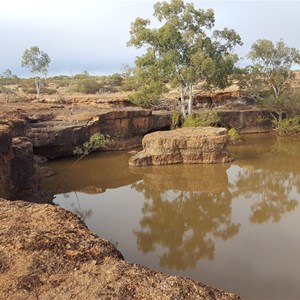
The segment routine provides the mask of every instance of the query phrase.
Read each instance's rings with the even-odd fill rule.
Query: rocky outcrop
[[[201,127],[195,127],[191,128],[184,128],[168,131],[161,131],[149,134],[144,137],[142,141],[144,150],[130,158],[129,163],[130,166],[163,165],[169,164],[188,163],[192,164],[199,163],[209,163],[228,162],[232,160],[230,155],[226,148],[227,140],[227,130],[223,128]]]
[[[198,282],[180,277],[167,275],[133,264],[124,261],[121,254],[111,243],[92,234],[78,217],[71,213],[53,205],[36,204],[20,201],[13,202],[0,199],[0,299],[7,299],[86,299],[194,299],[218,299],[227,300],[240,299],[237,295],[206,286]]]
[[[37,190],[37,180],[33,160],[34,157],[32,144],[27,137],[13,137],[14,134],[23,133],[21,129],[14,129],[12,122],[7,122],[7,124],[0,125],[0,197],[5,197],[11,199],[13,198],[30,194]],[[19,123],[17,121],[17,128]]]
[[[265,110],[247,106],[245,105],[241,105],[233,107],[221,108],[217,109],[218,115],[220,118],[222,125],[228,128],[234,128],[240,133],[258,133],[269,132],[272,130],[272,126],[271,117],[269,112]]]
[[[61,156],[71,155],[75,147],[81,145],[88,140],[90,136],[97,132],[110,136],[113,141],[110,150],[118,150],[127,149],[139,146],[144,135],[150,132],[170,128],[171,122],[171,118],[170,113],[157,112],[153,112],[149,110],[130,108],[131,109],[113,110],[102,112],[95,112],[83,120],[64,121],[58,120],[30,123],[31,131],[29,135],[33,143],[35,153],[51,158],[55,158]]]

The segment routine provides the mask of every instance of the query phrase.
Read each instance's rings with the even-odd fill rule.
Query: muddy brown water
[[[278,140],[270,134],[243,136],[243,143],[229,148],[237,160],[229,164],[199,165],[181,165],[135,168],[128,168],[129,154],[124,152],[118,153],[99,153],[91,155],[79,162],[65,178],[57,191],[55,203],[80,215],[91,230],[100,236],[113,242],[122,253],[127,261],[138,263],[169,274],[186,276],[210,285],[237,293],[244,299],[300,299],[300,164],[299,160],[300,148],[300,139],[292,139]],[[42,187],[54,190],[73,162],[74,158],[53,161],[49,164],[58,174],[42,183]]]

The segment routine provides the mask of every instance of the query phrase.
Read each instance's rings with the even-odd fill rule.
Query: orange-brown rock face
[[[142,138],[146,133],[166,128],[170,128],[171,122],[171,117],[169,113],[165,113],[153,112],[149,110],[131,108],[127,110],[113,110],[105,112],[95,110],[89,119],[68,121],[53,121],[39,122],[30,124],[31,130],[28,135],[31,139],[36,153],[51,159],[62,156],[72,155],[74,148],[81,145],[88,140],[90,136],[97,132],[100,132],[105,135],[109,135],[113,142],[110,148],[112,150],[119,150],[128,149],[140,146]]]
[[[223,128],[201,127],[196,127],[192,128],[182,128],[170,131],[161,131],[152,133],[145,136],[142,141],[144,150],[130,158],[129,165],[132,166],[161,165],[184,163],[192,164],[199,163],[211,163],[228,162],[232,160],[230,154],[226,148],[227,140],[228,139],[227,130]]]

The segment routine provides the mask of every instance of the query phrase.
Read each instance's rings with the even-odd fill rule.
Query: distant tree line
[[[138,17],[131,25],[128,46],[145,49],[145,53],[135,59],[135,67],[123,65],[121,74],[117,73],[109,76],[91,76],[87,71],[73,76],[56,76],[51,78],[51,83],[55,84],[55,88],[48,86],[47,74],[50,62],[50,57],[36,46],[25,50],[22,57],[21,65],[29,70],[35,77],[28,79],[20,80],[9,70],[4,71],[0,77],[0,90],[5,96],[7,102],[16,90],[16,86],[26,92],[33,92],[33,85],[38,98],[41,93],[51,94],[57,92],[57,88],[64,87],[67,92],[92,94],[99,93],[110,93],[120,91],[131,92],[128,97],[133,103],[146,107],[150,107],[158,102],[164,92],[171,88],[177,88],[181,106],[181,113],[184,119],[192,113],[192,107],[195,85],[204,92],[210,93],[217,89],[224,89],[234,83],[238,85],[245,97],[249,97],[255,100],[257,104],[269,110],[273,117],[274,125],[280,127],[284,120],[288,120],[294,124],[299,124],[300,106],[300,91],[292,86],[295,79],[294,67],[300,64],[300,55],[299,50],[287,46],[282,39],[275,43],[266,39],[256,40],[246,58],[253,63],[245,68],[237,68],[237,63],[240,59],[234,51],[236,46],[242,46],[242,39],[235,30],[226,28],[219,30],[214,29],[215,25],[215,15],[212,9],[196,9],[193,3],[186,3],[182,0],[170,0],[156,3],[153,7],[154,11],[153,15],[161,25],[153,29],[150,20]]]

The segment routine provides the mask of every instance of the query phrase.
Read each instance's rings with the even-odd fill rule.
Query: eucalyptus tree
[[[295,75],[292,69],[295,65],[300,64],[300,52],[295,48],[288,47],[282,39],[275,43],[266,39],[261,39],[253,43],[250,51],[247,56],[253,63],[253,65],[249,67],[250,73],[256,80],[255,82],[263,88],[271,89],[275,98],[280,98],[281,93],[289,89],[292,80],[295,79]]]
[[[258,97],[258,103],[267,109],[273,117],[275,126],[276,125],[280,124],[284,117],[291,118],[300,113],[300,97],[299,92],[292,88],[292,84],[295,79],[295,73],[292,69],[298,64],[300,64],[300,52],[295,48],[288,47],[283,40],[273,43],[272,41],[265,39],[261,39],[253,43],[250,51],[247,56],[254,64],[248,67],[248,73],[246,76],[248,83],[248,90],[255,89],[257,94],[264,92],[265,96],[263,97]]]
[[[193,86],[201,82],[203,87],[209,89],[213,87],[224,88],[229,85],[228,76],[234,72],[234,66],[238,59],[237,55],[232,53],[235,45],[242,45],[240,36],[233,29],[213,30],[215,23],[215,18],[213,9],[196,9],[193,3],[186,3],[182,0],[172,0],[169,2],[157,2],[154,6],[154,15],[162,25],[158,28],[150,28],[151,23],[149,19],[138,18],[131,24],[129,46],[134,46],[138,48],[146,47],[146,53],[136,59],[136,67],[140,70],[144,70],[143,74],[153,75],[158,82],[158,77],[168,81],[179,87],[183,116],[186,117],[185,98],[186,93],[188,93],[188,113],[192,112]]]
[[[36,46],[34,46],[30,48],[25,50],[23,54],[22,59],[21,66],[23,67],[30,68],[30,72],[36,75],[35,80],[35,85],[37,94],[37,98],[38,97],[40,93],[41,81],[41,76],[45,76],[46,77],[48,70],[49,65],[51,61],[50,58],[47,53],[46,53],[41,50]]]

